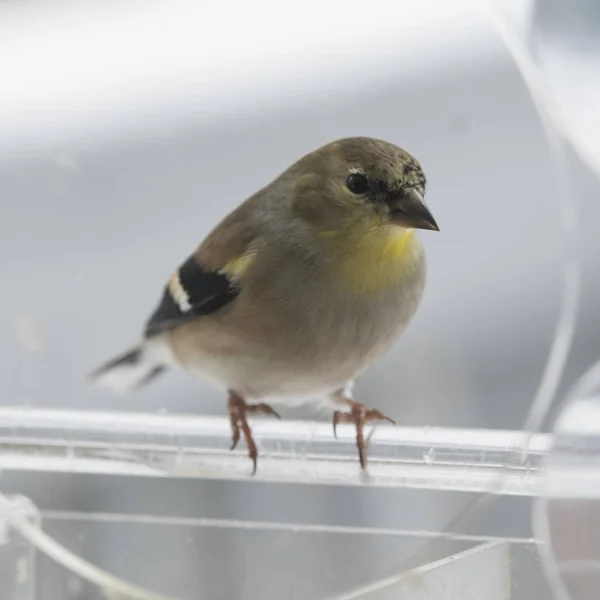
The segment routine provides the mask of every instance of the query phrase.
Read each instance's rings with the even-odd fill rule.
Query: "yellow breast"
[[[396,285],[404,278],[410,275],[419,262],[421,248],[414,230],[406,229],[391,225],[378,225],[356,236],[348,236],[340,244],[340,267],[342,279],[346,282],[352,290],[361,293],[375,293],[385,290],[388,286]]]

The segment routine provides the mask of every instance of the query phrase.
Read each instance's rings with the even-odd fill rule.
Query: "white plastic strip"
[[[136,600],[177,600],[174,598],[154,593],[120,579],[102,570],[81,558],[56,542],[43,531],[30,522],[13,509],[10,500],[0,493],[0,519],[4,520],[26,540],[46,555],[82,578],[99,586],[105,591],[118,597],[129,598]]]

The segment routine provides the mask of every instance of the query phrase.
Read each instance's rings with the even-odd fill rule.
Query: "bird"
[[[427,178],[419,162],[409,152],[390,142],[367,137],[350,137],[330,142],[305,155],[226,215],[168,279],[154,311],[146,321],[139,344],[94,370],[89,377],[94,384],[125,393],[144,386],[169,367],[177,366],[226,392],[233,450],[243,436],[256,474],[258,452],[247,417],[253,413],[281,417],[270,404],[309,396],[323,399],[333,412],[333,434],[340,423],[355,424],[359,465],[366,472],[367,456],[364,426],[376,419],[396,423],[389,416],[354,399],[353,382],[389,350],[411,321],[421,301],[426,281],[426,257],[415,230],[440,230],[424,199]]]

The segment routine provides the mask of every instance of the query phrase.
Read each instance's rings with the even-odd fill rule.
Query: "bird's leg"
[[[354,423],[356,428],[356,443],[358,451],[361,468],[366,471],[367,457],[366,451],[367,445],[364,438],[364,426],[370,422],[376,420],[382,420],[387,421],[395,425],[395,421],[390,418],[377,409],[370,409],[360,403],[353,400],[346,392],[333,395],[333,400],[337,403],[344,403],[349,409],[349,411],[336,410],[333,415],[333,424],[334,434],[337,438],[337,425],[341,423]]]
[[[253,463],[253,469],[252,474],[256,474],[258,453],[247,418],[247,414],[259,414],[272,415],[280,419],[280,415],[271,407],[267,404],[263,403],[252,405],[247,404],[241,396],[230,390],[228,401],[228,408],[232,432],[232,440],[231,451],[236,447],[240,439],[240,432],[243,433],[248,449],[248,454]]]

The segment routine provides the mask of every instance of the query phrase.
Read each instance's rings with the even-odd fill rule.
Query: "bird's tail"
[[[157,352],[153,344],[148,341],[144,342],[102,365],[91,373],[88,378],[91,383],[98,386],[108,388],[116,392],[124,393],[129,392],[144,386],[165,370],[167,363],[161,359],[161,352]]]

